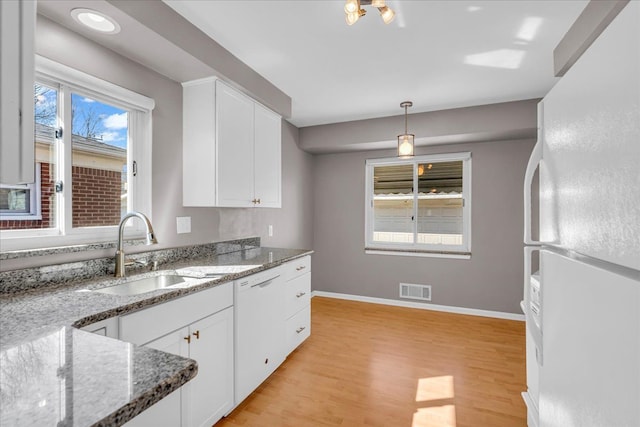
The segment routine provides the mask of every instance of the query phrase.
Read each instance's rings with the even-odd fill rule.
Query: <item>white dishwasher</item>
[[[283,293],[283,286],[284,280],[281,275],[281,268],[277,267],[235,281],[235,405],[239,404],[269,376],[284,360],[286,356],[285,333],[283,326],[283,312],[284,308]]]

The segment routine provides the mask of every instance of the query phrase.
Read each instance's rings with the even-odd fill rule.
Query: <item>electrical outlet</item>
[[[274,226],[270,225],[268,227],[268,235],[269,237],[273,237],[273,227]]]
[[[190,233],[191,231],[191,217],[176,217],[177,231],[178,234]]]

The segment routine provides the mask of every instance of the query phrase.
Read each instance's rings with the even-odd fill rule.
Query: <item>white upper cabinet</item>
[[[35,178],[34,106],[34,47],[36,10],[35,1],[0,1],[0,91],[2,95],[0,99],[0,181],[4,184],[21,184],[34,182]]]
[[[219,160],[217,165],[218,185],[217,206],[236,207],[242,207],[253,206],[252,201],[254,194],[253,184],[254,180],[253,166],[254,162],[253,148],[254,144],[254,101],[218,81],[216,87],[216,101],[217,151]]]
[[[281,207],[281,117],[271,111],[260,105],[256,104],[254,110],[254,192],[257,202],[257,206],[277,208]]]
[[[215,78],[183,83],[183,206],[253,207],[281,207],[281,117],[250,98]]]

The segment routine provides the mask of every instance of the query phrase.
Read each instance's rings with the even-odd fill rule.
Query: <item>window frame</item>
[[[41,212],[41,166],[39,162],[35,162],[35,182],[27,184],[16,184],[12,185],[4,184],[0,184],[0,188],[19,189],[29,190],[30,208],[29,212],[17,212],[13,213],[8,211],[0,210],[0,221],[36,221],[42,219]]]
[[[471,177],[471,152],[452,153],[424,155],[407,158],[395,157],[389,158],[367,159],[365,163],[365,252],[369,254],[403,255],[408,256],[427,256],[469,259],[471,254],[471,215],[472,199],[471,190],[472,186]],[[374,170],[375,166],[394,166],[412,164],[413,168],[414,189],[418,189],[418,164],[429,163],[449,162],[450,161],[462,161],[462,173],[463,189],[462,193],[463,205],[462,210],[463,214],[462,225],[462,245],[381,242],[373,240],[374,230],[374,186],[373,182]],[[413,191],[413,234],[415,243],[417,235],[418,191]]]
[[[63,137],[55,142],[62,146],[55,150],[56,178],[64,183],[63,188],[56,201],[57,226],[53,228],[37,229],[1,230],[0,237],[3,242],[2,251],[32,249],[90,243],[117,241],[118,225],[72,228],[72,170],[71,93],[81,94],[125,110],[129,113],[127,156],[128,210],[141,211],[152,220],[152,112],[155,106],[153,99],[46,58],[36,55],[35,81],[58,89],[58,125],[63,127]],[[125,238],[144,237],[144,228],[139,221],[132,221],[127,224]],[[132,161],[136,162],[136,176],[133,175]],[[10,220],[15,218],[2,218]]]

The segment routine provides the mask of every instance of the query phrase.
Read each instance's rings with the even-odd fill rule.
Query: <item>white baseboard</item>
[[[437,311],[460,314],[520,321],[525,321],[525,316],[521,314],[510,313],[486,310],[474,309],[461,307],[438,305],[426,303],[421,303],[380,298],[330,292],[313,290],[312,297],[317,296],[378,304],[402,307]]]

